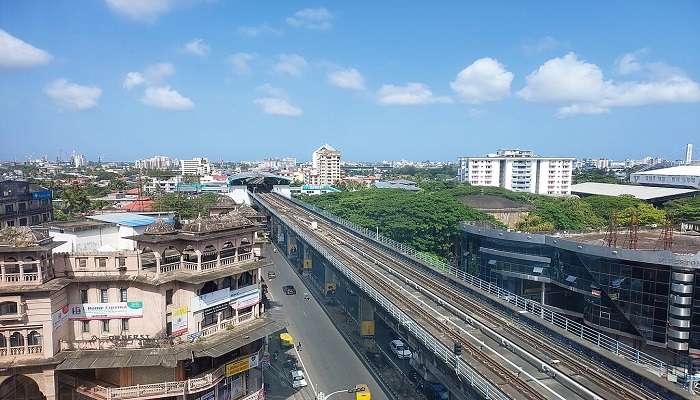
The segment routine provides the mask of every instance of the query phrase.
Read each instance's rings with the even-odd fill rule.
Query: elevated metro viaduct
[[[356,310],[352,313],[357,317],[359,334],[367,337],[370,344],[375,318],[380,318],[402,337],[408,339],[409,345],[419,353],[418,362],[423,370],[424,378],[434,377],[442,383],[459,399],[477,398],[522,398],[506,390],[500,393],[494,393],[508,384],[498,383],[491,387],[492,393],[485,395],[484,385],[488,386],[489,382],[482,376],[471,376],[467,380],[458,359],[451,351],[437,348],[432,344],[425,341],[424,335],[416,334],[416,322],[407,319],[406,315],[386,307],[386,303],[377,297],[377,291],[367,287],[353,275],[341,270],[337,260],[312,238],[291,225],[288,217],[282,218],[275,208],[260,196],[250,193],[253,204],[270,216],[270,239],[276,242],[295,267],[301,272],[310,276],[324,288],[327,294],[343,290],[358,294],[355,300],[350,300],[345,309]],[[604,356],[572,339],[563,335],[560,340],[575,348],[570,351],[586,355],[599,362],[604,362],[617,371],[621,371],[635,382],[643,382],[647,388],[651,388],[651,398],[697,398],[675,385],[655,376],[640,368],[623,364],[613,356]],[[638,398],[633,397],[597,396],[599,392],[591,393],[569,391],[553,379],[555,374],[542,365],[534,367],[534,380],[548,380],[562,392],[569,394],[546,396],[541,398]],[[522,311],[497,302],[489,302],[491,307],[500,307],[511,314],[514,319],[523,318]],[[414,261],[396,251],[395,257],[409,263]],[[562,334],[555,329],[547,329],[548,333],[553,335]],[[514,349],[506,345],[502,351],[516,353]],[[322,220],[323,216],[317,214],[313,217]],[[307,208],[308,216],[312,215],[311,210]],[[480,374],[479,368],[475,366],[476,372]]]
[[[362,344],[366,351],[374,348],[375,318],[381,318],[384,323],[408,342],[409,347],[418,354],[417,360],[421,377],[427,381],[438,381],[450,390],[454,399],[465,400],[482,398],[479,394],[474,392],[468,383],[460,380],[455,373],[453,367],[449,367],[438,359],[432,352],[406,330],[405,326],[381,308],[376,306],[375,302],[363,293],[361,289],[349,280],[339,271],[322,255],[300,237],[286,227],[279,220],[272,218],[270,222],[270,239],[276,243],[290,263],[300,273],[308,277],[325,295],[327,299],[334,299],[340,302],[344,309],[349,312],[356,322],[357,333],[364,339]]]

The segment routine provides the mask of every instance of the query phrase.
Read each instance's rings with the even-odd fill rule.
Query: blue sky
[[[700,144],[700,2],[675,0],[671,5],[652,1],[542,2],[295,2],[163,0],[52,1],[0,2],[0,159],[22,159],[78,150],[92,159],[129,160],[159,154],[181,158],[203,155],[212,159],[238,160],[290,155],[308,160],[313,149],[326,141],[343,151],[343,158],[355,160],[410,159],[452,160],[461,155],[479,155],[505,147],[524,147],[543,155],[590,156],[637,158],[649,154],[681,159],[686,142]]]

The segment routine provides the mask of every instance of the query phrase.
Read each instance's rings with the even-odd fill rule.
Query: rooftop
[[[639,172],[633,173],[639,175],[662,175],[685,176],[700,176],[700,165],[687,165],[683,166],[679,166],[646,171]]]
[[[672,246],[670,250],[674,253],[683,254],[694,254],[700,252],[700,235],[681,234],[674,231],[672,238]],[[653,229],[649,230],[640,230],[637,235],[636,250],[663,250],[663,229]],[[607,246],[606,238],[607,232],[593,232],[591,233],[582,233],[561,235],[567,239],[592,245]],[[627,230],[619,230],[617,234],[617,248],[628,248],[629,236]]]
[[[575,184],[571,186],[571,192],[575,194],[590,195],[599,195],[612,196],[629,195],[641,200],[647,200],[662,199],[672,197],[681,197],[694,194],[700,194],[699,190],[648,186],[626,185],[602,183],[590,182]]]
[[[95,228],[99,228],[113,225],[115,224],[103,221],[94,220],[86,218],[73,220],[65,221],[53,221],[45,223],[44,226],[53,229],[57,229],[65,231],[69,231],[74,232],[88,230]]]
[[[126,226],[135,227],[147,226],[156,222],[157,218],[136,213],[126,212],[122,213],[109,213],[87,216],[87,218],[98,221],[113,223]],[[166,218],[167,222],[171,223],[173,222],[170,218]]]

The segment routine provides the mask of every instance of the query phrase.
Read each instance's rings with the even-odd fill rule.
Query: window
[[[117,266],[120,267],[125,267],[126,265],[126,258],[124,257],[118,257],[117,260]]]
[[[122,319],[121,321],[121,325],[122,331],[128,331],[129,329],[129,320],[127,319]]]
[[[123,302],[127,302],[127,288],[121,288],[120,291],[120,301]]]
[[[172,304],[173,296],[173,289],[167,289],[166,292],[166,305],[168,305]]]
[[[108,289],[100,289],[100,302],[103,303],[107,303],[108,301]]]
[[[15,221],[11,220],[9,221],[7,221],[7,226],[10,227],[14,227],[15,225]]]
[[[172,316],[169,312],[167,315],[166,313],[166,335],[169,336],[172,334]]]
[[[106,268],[107,262],[107,258],[106,258],[100,257],[102,258],[97,258],[97,266],[100,268]]]
[[[107,333],[109,332],[109,320],[102,320],[102,332]]]
[[[22,202],[23,203],[18,203],[18,211],[21,212],[26,211],[27,207],[26,203]]]
[[[81,289],[80,291],[80,295],[81,303],[83,304],[88,303],[88,290],[86,289]]]
[[[78,260],[78,264],[79,268],[86,268],[87,266],[87,259],[85,258],[79,258]]]
[[[6,205],[5,206],[5,212],[6,214],[13,213],[14,211],[14,204],[8,204]]]
[[[82,328],[82,332],[85,333],[89,333],[90,330],[89,321],[81,321]]]
[[[0,315],[12,315],[17,314],[18,311],[17,302],[7,301],[5,302],[0,302]]]
[[[20,218],[19,223],[20,226],[27,226],[27,218]]]

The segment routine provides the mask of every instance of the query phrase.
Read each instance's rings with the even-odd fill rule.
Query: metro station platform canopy
[[[273,187],[281,185],[288,186],[292,181],[292,179],[287,177],[277,175],[265,172],[249,171],[251,172],[243,172],[229,177],[229,186],[247,186],[249,190],[256,192],[271,192]]]

